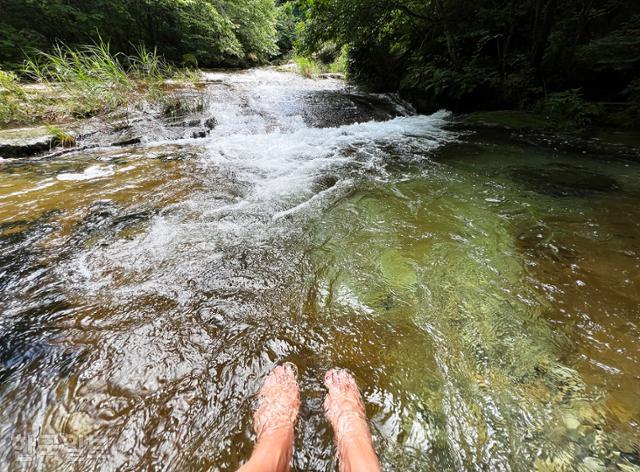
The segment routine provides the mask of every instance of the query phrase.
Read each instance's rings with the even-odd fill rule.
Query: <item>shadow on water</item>
[[[514,169],[511,173],[511,178],[516,182],[535,192],[554,197],[587,197],[603,193],[609,193],[621,190],[616,180],[609,176],[590,171],[580,167],[567,164],[548,165],[545,169],[534,169],[528,168]]]

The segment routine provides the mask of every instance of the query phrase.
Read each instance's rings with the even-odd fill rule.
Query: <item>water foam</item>
[[[456,135],[444,129],[450,115],[446,112],[440,112],[430,116],[401,117],[387,122],[370,122],[326,129],[304,128],[292,133],[270,133],[247,136],[235,135],[209,141],[204,162],[214,167],[232,170],[238,178],[253,185],[253,189],[248,199],[255,202],[270,200],[282,201],[292,196],[309,193],[314,181],[332,171],[355,170],[358,174],[372,169],[383,171],[388,156],[383,146],[406,147],[416,146],[422,155],[453,139]],[[351,177],[354,172],[346,172]]]
[[[400,117],[386,122],[370,122],[333,128],[318,129],[306,127],[290,133],[275,132],[249,135],[236,134],[207,140],[199,158],[205,182],[210,181],[209,186],[168,209],[152,220],[146,232],[133,239],[117,240],[92,248],[75,260],[78,286],[108,295],[112,299],[126,300],[132,296],[153,293],[165,293],[186,302],[198,292],[183,285],[207,271],[206,267],[218,264],[225,253],[243,244],[249,247],[268,247],[298,231],[305,221],[351,190],[363,178],[386,178],[386,166],[397,158],[390,158],[389,147],[403,150],[401,154],[409,159],[423,159],[428,152],[455,138],[455,134],[445,129],[449,116],[446,111],[429,116]],[[97,175],[97,169],[90,168],[73,178]],[[292,221],[292,216],[299,216],[302,220]]]
[[[81,173],[63,173],[58,175],[57,179],[61,181],[81,181],[90,180],[107,177],[111,176],[115,174],[114,166],[103,166],[95,165],[87,168]]]

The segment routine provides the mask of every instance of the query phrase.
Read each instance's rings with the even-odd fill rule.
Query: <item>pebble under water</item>
[[[460,130],[451,114],[416,115],[396,97],[366,96],[333,80],[314,81],[269,69],[208,74],[208,111],[218,124],[207,138],[156,141],[149,137],[138,147],[89,149],[50,160],[0,160],[0,469],[5,470],[152,470],[233,471],[250,456],[253,442],[251,401],[271,368],[287,360],[298,365],[303,402],[298,423],[294,469],[325,472],[336,467],[330,427],[322,415],[323,374],[334,365],[350,369],[363,391],[378,453],[385,470],[419,471],[640,470],[640,178],[640,162],[522,144],[500,135]]]

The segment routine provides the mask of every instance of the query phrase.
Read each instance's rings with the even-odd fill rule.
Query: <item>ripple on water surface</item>
[[[503,143],[487,143],[481,135],[464,137],[446,130],[448,114],[406,117],[319,129],[309,126],[329,119],[339,103],[352,100],[338,82],[317,82],[269,71],[211,76],[212,111],[220,125],[209,139],[150,144],[127,151],[101,149],[46,162],[0,163],[0,280],[1,294],[0,435],[3,465],[35,470],[80,460],[84,468],[232,470],[251,454],[251,399],[273,365],[288,359],[299,365],[303,398],[294,463],[299,470],[329,470],[334,464],[331,434],[322,416],[323,372],[336,365],[350,368],[364,391],[378,449],[387,470],[555,470],[570,469],[601,470],[637,461],[639,348],[638,334],[639,226],[638,164],[598,161]],[[317,93],[326,89],[344,97],[322,109]]]

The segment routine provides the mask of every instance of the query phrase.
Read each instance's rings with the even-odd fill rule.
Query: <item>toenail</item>
[[[298,369],[296,365],[290,362],[286,362],[283,364],[283,368],[286,370],[291,370],[294,376],[297,377],[298,375]]]

